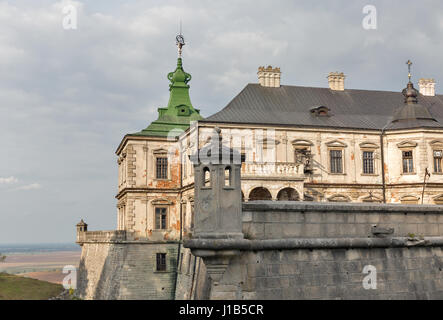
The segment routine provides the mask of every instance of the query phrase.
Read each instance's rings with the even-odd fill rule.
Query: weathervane
[[[411,73],[411,67],[413,63],[409,60],[405,63],[408,65],[408,71],[409,83],[411,80],[411,76],[412,78]]]
[[[180,59],[182,55],[182,48],[185,44],[184,38],[182,34],[182,24],[180,20],[180,31],[179,35],[176,36],[176,44],[178,47],[178,55]]]

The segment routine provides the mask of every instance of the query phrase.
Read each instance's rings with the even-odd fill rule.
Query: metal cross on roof
[[[178,52],[179,58],[181,58],[182,52],[182,48],[185,44],[184,38],[182,34],[182,25],[180,20],[180,31],[179,35],[176,36],[176,44],[178,47]]]
[[[409,60],[405,63],[408,65],[408,76],[410,82],[412,76],[411,73],[411,67],[413,63]]]

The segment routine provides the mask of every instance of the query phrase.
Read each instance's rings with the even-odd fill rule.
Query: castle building
[[[194,167],[189,156],[210,143],[216,127],[220,128],[223,144],[238,151],[242,158],[241,173],[242,198],[245,203],[258,200],[333,202],[368,202],[417,205],[424,204],[443,204],[443,95],[435,95],[435,80],[421,79],[416,90],[409,75],[409,81],[402,92],[346,89],[344,73],[334,72],[328,74],[328,87],[322,88],[282,85],[280,68],[262,67],[258,68],[258,83],[247,84],[229,104],[218,112],[204,119],[192,104],[189,94],[191,75],[184,71],[181,49],[185,42],[178,38],[179,54],[176,70],[168,74],[170,97],[167,107],[158,109],[158,119],[140,132],[125,135],[116,151],[119,171],[117,201],[117,231],[80,232],[76,241],[83,246],[81,270],[86,270],[79,277],[84,298],[174,298],[177,268],[187,259],[188,268],[197,268],[197,260],[180,245],[181,240],[192,236],[194,224]],[[134,267],[135,261],[126,263],[126,277],[150,273],[156,287],[147,293],[141,288],[124,289],[114,288],[110,297],[97,294],[97,287],[109,285],[100,283],[100,275],[113,270],[103,271],[107,257],[121,254],[125,250],[139,251],[142,246],[145,251],[137,256],[144,266]]]

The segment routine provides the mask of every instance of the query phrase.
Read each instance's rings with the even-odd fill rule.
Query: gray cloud
[[[443,26],[443,3],[439,1],[371,1],[378,8],[378,30],[367,31],[362,28],[363,8],[367,1],[235,1],[137,1],[101,0],[79,1],[78,30],[62,30],[62,6],[69,2],[18,0],[13,2],[0,1],[0,132],[2,152],[0,159],[0,177],[16,177],[22,184],[17,187],[32,189],[12,192],[0,188],[0,242],[21,242],[74,241],[74,224],[84,217],[93,229],[114,229],[116,220],[115,197],[117,186],[117,169],[114,151],[124,134],[140,130],[156,119],[156,109],[167,104],[169,91],[166,74],[174,69],[176,60],[175,36],[181,18],[187,44],[184,50],[184,67],[194,76],[190,86],[192,103],[207,116],[221,109],[249,82],[256,82],[257,66],[270,64],[282,67],[284,84],[312,86],[326,86],[326,74],[331,71],[344,71],[347,75],[347,88],[401,90],[406,82],[406,59],[414,60],[413,74],[416,81],[419,77],[434,77],[439,85],[443,80],[442,42]]]

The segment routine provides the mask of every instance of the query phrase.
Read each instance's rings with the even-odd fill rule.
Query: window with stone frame
[[[363,151],[363,174],[375,174],[374,157],[374,151]]]
[[[411,150],[407,150],[409,151],[402,151],[403,170],[403,173],[413,173],[414,171],[413,155],[413,151]]]
[[[168,158],[165,156],[160,156],[156,157],[156,179],[168,179]]]
[[[167,228],[167,208],[165,207],[155,207],[155,228],[158,230],[166,230]]]
[[[330,152],[330,173],[335,174],[342,174],[344,173],[343,166],[343,150],[332,149],[328,152]]]
[[[166,257],[166,253],[157,253],[156,256],[156,271],[165,271],[167,270]]]
[[[435,150],[433,151],[434,165],[434,173],[442,173],[442,165],[443,151],[441,150]]]

